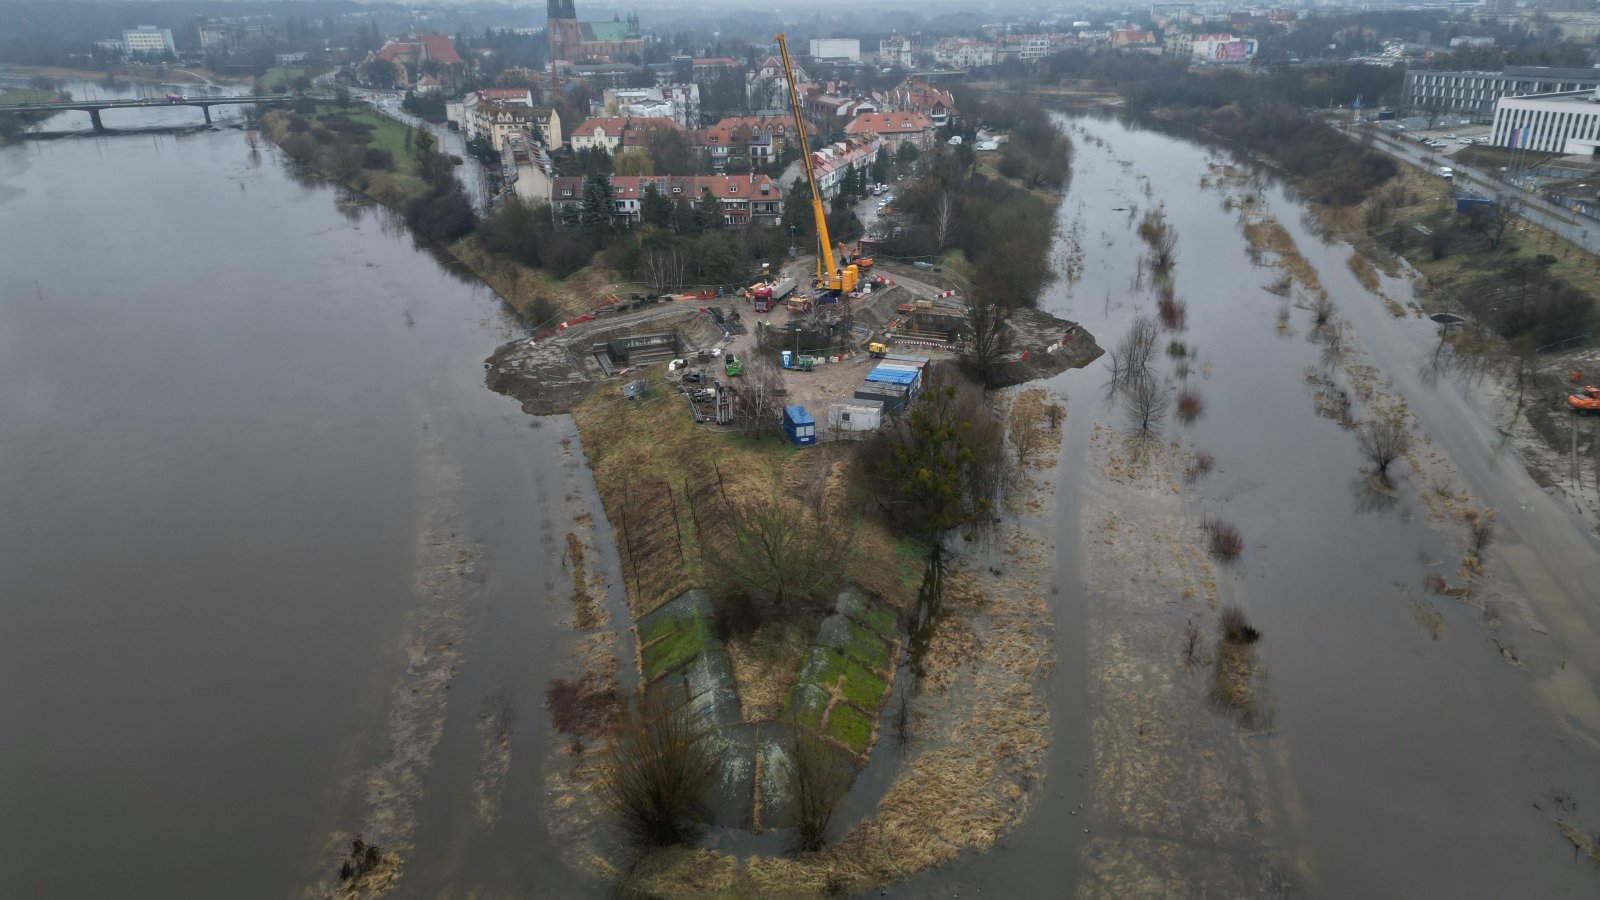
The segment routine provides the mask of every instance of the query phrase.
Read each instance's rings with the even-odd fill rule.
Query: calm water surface
[[[559,443],[573,431],[564,417],[536,422],[482,386],[482,358],[512,331],[493,295],[447,271],[379,210],[339,209],[335,189],[296,182],[270,154],[252,155],[236,130],[185,137],[144,135],[31,143],[0,150],[0,634],[0,894],[11,896],[285,896],[330,869],[322,850],[333,830],[360,828],[359,776],[385,757],[384,726],[416,600],[412,582],[427,471],[419,450],[435,438],[461,470],[459,523],[486,560],[490,580],[467,607],[466,648],[419,812],[423,846],[408,863],[408,889],[566,883],[551,854],[539,775],[548,738],[542,700],[555,655],[566,505],[593,497],[585,470]],[[473,723],[488,703],[514,712],[510,767],[497,825],[477,826],[464,785],[477,762]]]

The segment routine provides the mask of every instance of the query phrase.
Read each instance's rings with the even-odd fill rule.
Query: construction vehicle
[[[854,265],[841,268],[836,264],[832,243],[827,228],[825,212],[813,167],[809,143],[785,35],[781,32],[773,37],[779,47],[795,124],[801,159],[807,182],[810,188],[818,240],[819,252],[815,287],[836,297],[849,294],[857,288],[860,270]]]
[[[725,361],[725,374],[729,377],[737,377],[742,375],[742,370],[743,366],[742,361],[735,354],[727,353]]]
[[[888,352],[888,348],[886,344],[879,342],[873,342],[868,345],[869,355],[874,358],[885,358]]]
[[[794,279],[784,279],[780,281],[775,279],[769,282],[753,287],[751,292],[754,298],[755,304],[754,308],[756,312],[761,313],[768,312],[792,293],[797,286]]]

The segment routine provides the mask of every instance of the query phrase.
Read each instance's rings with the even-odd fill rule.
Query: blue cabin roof
[[[875,368],[866,376],[865,381],[871,383],[886,383],[907,386],[915,383],[920,373],[914,370],[890,368],[880,366]]]
[[[785,407],[785,416],[786,420],[795,425],[815,425],[814,420],[803,406],[792,405]]]

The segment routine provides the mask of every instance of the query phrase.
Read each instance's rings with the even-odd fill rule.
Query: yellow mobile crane
[[[820,249],[817,265],[816,287],[843,296],[855,290],[859,280],[859,268],[854,264],[841,269],[837,267],[829,234],[827,229],[823,204],[814,173],[805,126],[801,112],[801,106],[792,71],[785,35],[781,33],[774,36],[780,50],[800,149],[800,156],[811,192],[813,208]]]

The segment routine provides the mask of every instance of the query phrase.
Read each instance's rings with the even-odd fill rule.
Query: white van
[[[1446,166],[1440,166],[1437,170],[1437,175],[1446,180],[1453,180],[1453,168]]]

